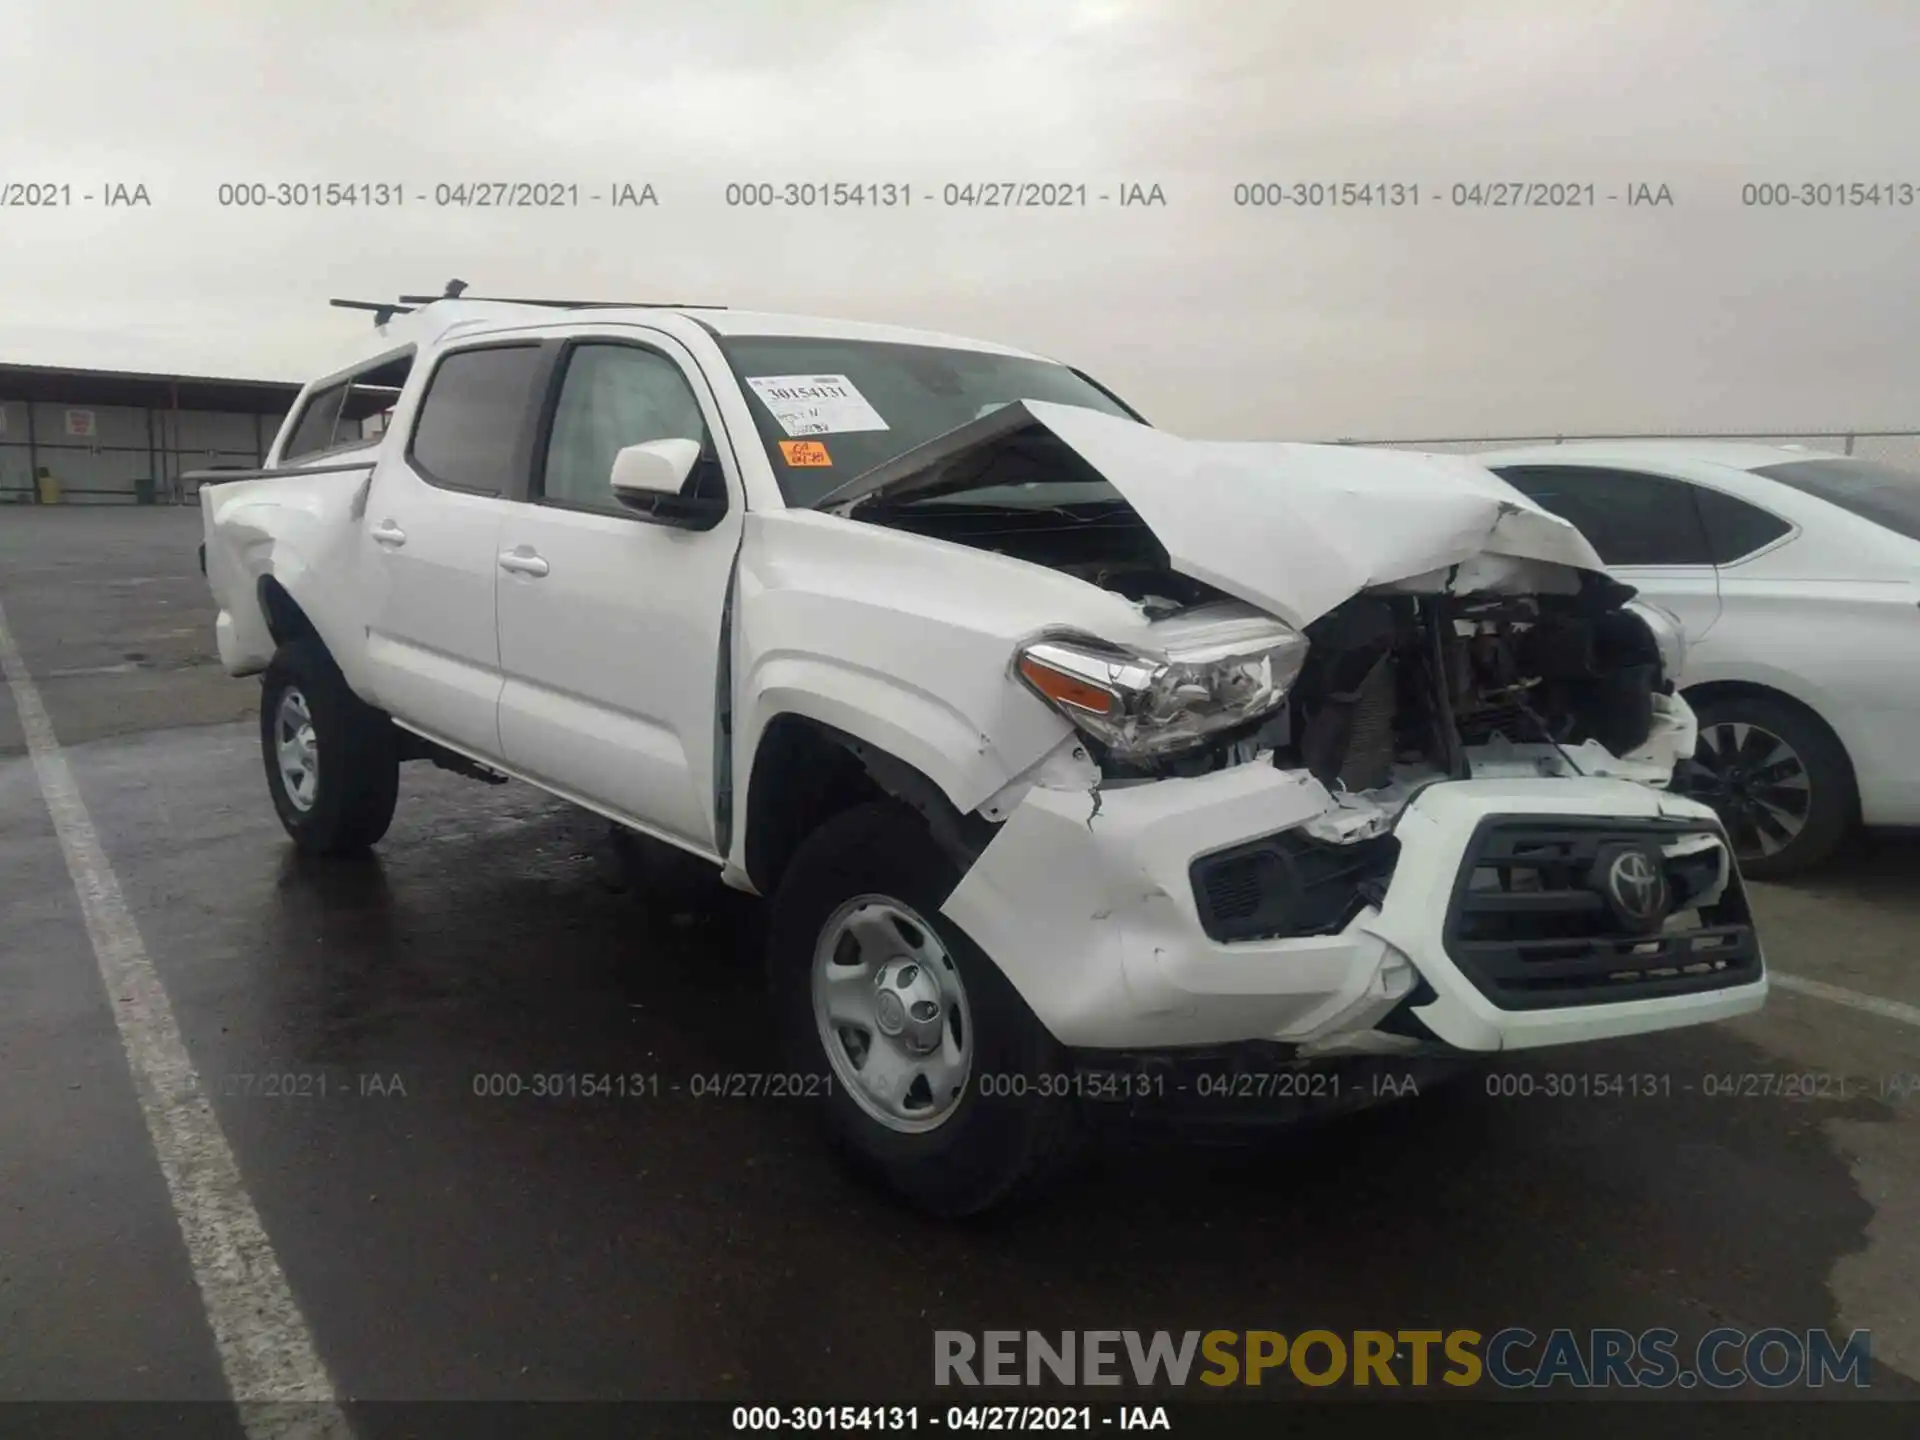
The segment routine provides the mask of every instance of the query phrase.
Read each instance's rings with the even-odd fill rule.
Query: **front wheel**
[[[769,921],[770,980],[783,1039],[797,1069],[826,1077],[825,1112],[831,1140],[859,1167],[928,1212],[953,1217],[986,1209],[1051,1173],[1071,1151],[1076,1121],[1062,1085],[1049,1083],[1062,1069],[1059,1049],[993,961],[938,912],[960,876],[916,815],[893,804],[872,804],[830,819],[803,844],[780,883]]]
[[[1724,823],[1743,872],[1754,879],[1774,879],[1803,872],[1828,858],[1851,830],[1858,808],[1854,775],[1846,751],[1829,727],[1811,712],[1789,702],[1758,694],[1731,694],[1708,699],[1695,707],[1700,731],[1696,754],[1677,771],[1673,788],[1712,807]]]
[[[337,856],[365,851],[385,834],[396,806],[399,759],[391,720],[355,696],[327,651],[315,640],[299,639],[280,646],[265,673],[260,716],[262,752],[270,793],[284,828],[302,851]]]

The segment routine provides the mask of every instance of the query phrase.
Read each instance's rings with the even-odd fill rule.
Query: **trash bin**
[[[155,479],[151,476],[144,476],[136,479],[135,484],[135,493],[136,503],[143,505],[151,505],[155,503]]]
[[[61,486],[59,480],[52,476],[46,467],[39,467],[36,477],[36,487],[38,502],[44,504],[58,504],[61,499]]]

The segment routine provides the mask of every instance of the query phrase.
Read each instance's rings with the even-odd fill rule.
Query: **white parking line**
[[[1911,1026],[1920,1027],[1920,1007],[1770,969],[1769,974],[1771,984],[1785,991],[1837,1004]]]
[[[165,988],[149,958],[40,698],[0,606],[0,668],[12,693],[40,788],[72,879],[148,1130],[168,1191],[229,1389],[251,1440],[293,1436],[350,1437],[351,1429],[241,1178],[239,1170],[180,1035]]]

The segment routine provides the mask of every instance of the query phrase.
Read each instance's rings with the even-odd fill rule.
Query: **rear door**
[[[525,501],[512,506],[498,537],[498,621],[504,682],[499,709],[502,751],[509,767],[604,812],[709,854],[716,849],[717,700],[725,609],[743,523],[744,493],[712,392],[693,357],[673,338],[642,326],[573,331],[560,340]],[[609,480],[615,454],[624,446],[677,437],[702,447],[685,492],[727,497],[728,510],[718,525],[696,532],[647,519],[615,501]]]
[[[1569,465],[1520,465],[1499,468],[1501,476],[1546,509],[1562,516],[1582,531],[1615,576],[1679,616],[1692,646],[1704,638],[1720,617],[1721,603],[1714,554],[1693,484],[1677,478],[1609,467]]]
[[[459,749],[486,759],[499,756],[498,703],[502,685],[495,605],[499,528],[526,464],[538,408],[535,400],[546,357],[538,342],[480,344],[446,351],[435,361],[400,454],[389,451],[373,481],[363,518],[364,572],[371,580],[365,675],[374,700],[404,722]]]

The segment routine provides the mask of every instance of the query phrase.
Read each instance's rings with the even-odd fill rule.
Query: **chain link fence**
[[[1705,431],[1574,434],[1549,434],[1401,439],[1365,439],[1342,437],[1337,444],[1469,454],[1513,447],[1585,441],[1669,440],[1729,440],[1780,446],[1792,446],[1880,460],[1920,470],[1920,430],[1861,429],[1840,431],[1756,432]]]

